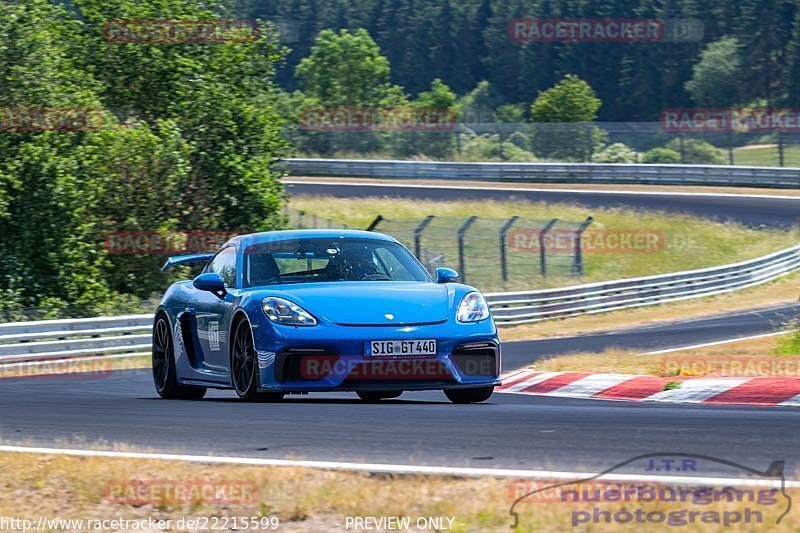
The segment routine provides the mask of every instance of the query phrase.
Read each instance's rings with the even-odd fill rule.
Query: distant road
[[[585,190],[578,187],[574,190],[540,189],[526,189],[519,187],[480,187],[455,184],[449,185],[425,185],[409,183],[359,183],[339,181],[334,178],[320,178],[313,181],[284,180],[291,195],[326,195],[345,198],[357,198],[381,196],[435,200],[493,200],[506,201],[514,199],[540,202],[580,204],[588,208],[617,207],[691,214],[722,221],[729,220],[753,226],[784,227],[800,224],[800,197],[794,198],[782,196],[779,190],[772,196],[716,194],[712,193],[676,193],[609,190]]]
[[[541,358],[568,353],[598,353],[614,347],[626,348],[639,353],[701,344],[768,333],[781,328],[794,318],[800,316],[800,304],[793,304],[673,322],[578,336],[530,341],[507,342],[503,344],[503,361],[504,371],[514,370],[529,364]]]

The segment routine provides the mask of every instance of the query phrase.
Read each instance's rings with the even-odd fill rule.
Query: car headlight
[[[481,321],[489,318],[490,314],[489,308],[483,296],[478,292],[470,292],[462,299],[457,312],[457,320],[462,323],[475,322]]]
[[[273,297],[267,297],[262,302],[262,306],[265,314],[271,321],[282,325],[297,326],[312,326],[317,325],[317,320],[309,313],[301,307],[285,299]]]

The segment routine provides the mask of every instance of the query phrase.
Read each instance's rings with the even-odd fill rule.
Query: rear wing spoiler
[[[203,254],[194,254],[169,257],[161,269],[163,273],[173,267],[188,264],[202,262],[206,262],[213,258],[215,254],[213,253],[207,253]]]

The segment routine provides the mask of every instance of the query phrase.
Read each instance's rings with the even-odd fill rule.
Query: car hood
[[[450,313],[451,299],[446,285],[442,284],[413,282],[344,282],[303,284],[284,286],[280,292],[273,292],[274,296],[282,297],[296,302],[313,315],[331,322],[342,325],[362,326],[366,325],[377,326],[410,325],[443,322],[447,320]]]

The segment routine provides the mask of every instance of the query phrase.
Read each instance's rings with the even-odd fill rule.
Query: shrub
[[[644,153],[642,157],[642,162],[646,164],[677,164],[681,163],[681,157],[679,152],[665,147],[656,147]]]
[[[726,160],[724,151],[705,141],[694,139],[688,139],[684,141],[683,151],[684,153],[684,163],[689,164],[725,164]],[[665,147],[681,154],[680,139],[676,138],[669,142]]]
[[[523,149],[513,142],[505,141],[501,147],[499,135],[495,134],[476,135],[473,131],[461,135],[461,151],[458,157],[459,160],[468,162],[497,161],[536,162],[537,158],[530,152]],[[514,138],[518,141],[520,138]]]
[[[593,155],[592,161],[598,163],[637,163],[637,154],[633,149],[622,143],[615,143],[606,147],[601,151]]]

